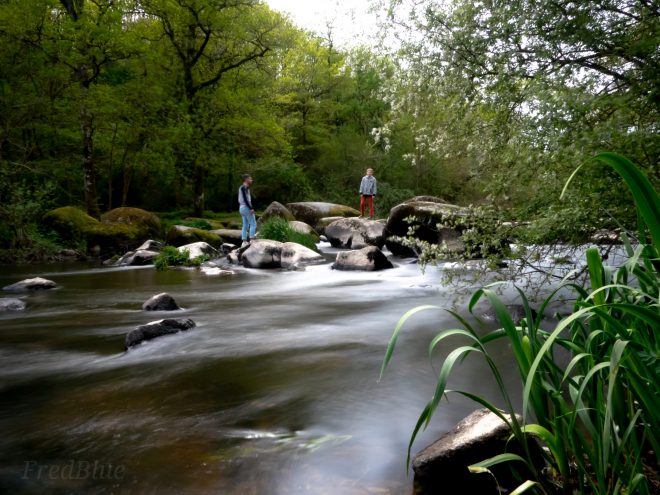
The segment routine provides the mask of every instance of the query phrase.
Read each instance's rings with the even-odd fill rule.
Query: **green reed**
[[[604,265],[597,248],[589,248],[586,253],[589,287],[563,283],[545,299],[535,314],[523,290],[517,289],[526,316],[516,325],[495,290],[494,284],[476,291],[469,302],[470,313],[481,299],[487,299],[499,320],[499,328],[482,335],[462,316],[450,310],[462,327],[439,332],[430,342],[429,355],[449,337],[461,335],[468,340],[467,344],[454,347],[442,363],[434,393],[415,425],[408,448],[408,462],[414,440],[421,429],[428,425],[442,398],[449,392],[459,393],[489,409],[509,425],[513,436],[527,454],[523,457],[507,452],[469,467],[474,473],[487,472],[492,465],[508,461],[515,471],[516,461],[523,461],[532,474],[530,479],[522,479],[514,494],[529,491],[544,493],[643,494],[656,493],[660,484],[660,323],[660,258],[660,201],[652,185],[629,160],[612,152],[595,156],[596,161],[609,165],[621,175],[632,193],[639,216],[638,240],[634,243],[624,234],[627,261],[617,269]],[[480,354],[486,360],[497,383],[504,409],[467,391],[447,390],[447,382],[455,365],[472,353]],[[490,344],[503,339],[509,343],[523,385],[522,404],[514,404],[498,367],[488,351]],[[550,332],[541,327],[544,312],[560,291],[568,288],[576,293],[572,314],[562,318]],[[381,378],[392,356],[398,336],[407,320],[415,313],[438,307],[421,305],[403,315],[394,329],[381,369]],[[545,459],[540,465],[532,456],[531,441],[541,443]]]

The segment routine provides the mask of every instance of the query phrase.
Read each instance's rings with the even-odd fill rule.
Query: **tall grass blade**
[[[414,308],[405,313],[399,320],[389,341],[384,360],[382,364],[378,381],[382,379],[385,369],[390,361],[400,332],[404,324],[410,317],[419,312],[433,309],[438,310],[443,309],[434,305],[423,305]]]

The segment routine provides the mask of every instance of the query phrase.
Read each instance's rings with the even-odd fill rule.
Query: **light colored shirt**
[[[377,195],[377,179],[373,176],[366,175],[362,178],[360,186],[359,193],[363,195]]]
[[[247,206],[251,210],[253,209],[251,201],[251,195],[249,187],[244,184],[242,184],[239,189],[238,194],[238,198],[239,206]]]

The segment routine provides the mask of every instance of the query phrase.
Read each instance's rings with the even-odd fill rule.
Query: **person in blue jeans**
[[[256,218],[252,202],[250,189],[253,180],[250,174],[245,174],[240,177],[242,177],[243,182],[238,191],[239,211],[242,218],[242,247],[245,247],[249,245],[251,240],[254,239],[256,232]]]

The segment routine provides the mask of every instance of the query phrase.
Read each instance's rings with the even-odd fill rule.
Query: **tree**
[[[406,12],[403,1],[391,1],[393,25],[408,27],[415,34],[403,43],[406,68],[414,75],[415,87],[432,88],[443,95],[444,109],[453,125],[426,128],[413,139],[431,143],[440,150],[449,143],[465,142],[471,159],[472,174],[480,177],[492,199],[501,204],[516,204],[525,215],[551,216],[566,227],[588,226],[581,235],[598,226],[614,226],[613,216],[625,222],[633,221],[627,199],[620,195],[611,172],[596,171],[583,189],[573,191],[571,200],[558,205],[559,190],[575,164],[583,156],[608,149],[628,155],[657,182],[660,139],[657,134],[660,20],[658,3],[641,0],[614,0],[577,2],[516,0],[512,2],[456,0],[450,3],[425,0]],[[415,91],[399,97],[417,99],[425,92]]]
[[[195,214],[201,216],[204,209],[205,181],[209,173],[208,157],[197,148],[207,140],[209,130],[215,127],[213,115],[203,109],[207,94],[214,91],[227,74],[248,66],[258,66],[278,44],[278,28],[282,23],[282,19],[255,0],[180,0],[173,2],[166,0],[147,0],[142,2],[145,13],[159,21],[168,49],[162,62],[176,80],[175,94],[181,101],[181,130],[187,134],[187,146],[176,155],[180,168],[189,169],[193,192],[193,205]]]

